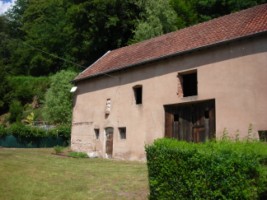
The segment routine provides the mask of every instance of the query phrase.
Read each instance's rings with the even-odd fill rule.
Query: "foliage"
[[[6,136],[7,134],[6,130],[4,126],[0,124],[0,138]]]
[[[79,1],[61,0],[33,1],[21,0],[17,0],[14,7],[7,13],[7,23],[5,23],[4,16],[1,24],[8,26],[8,34],[11,38],[8,46],[4,47],[5,50],[11,50],[12,54],[9,59],[9,69],[11,73],[38,76],[42,76],[57,72],[63,69],[65,70],[70,69],[81,70],[83,66],[87,66],[92,63],[106,51],[126,45],[128,41],[132,36],[132,30],[136,25],[140,10],[135,0],[117,0],[107,1],[101,0],[87,1],[83,0]]]
[[[68,68],[70,66],[63,60],[57,58],[60,57],[65,58],[70,54],[70,49],[69,42],[73,33],[70,28],[67,19],[67,11],[69,7],[69,1],[63,0],[53,1],[55,0],[48,0],[46,1],[30,1],[25,11],[24,11],[22,20],[23,24],[21,29],[25,34],[25,42],[22,42],[22,48],[27,50],[29,53],[32,52],[30,57],[28,57],[25,61],[29,66],[29,74],[38,76],[42,75],[46,75],[52,72],[54,73],[62,69]]]
[[[8,49],[12,48],[12,54],[9,61],[9,65],[11,66],[10,71],[11,73],[27,75],[42,76],[57,72],[61,69],[70,67],[65,63],[64,59],[58,59],[58,57],[66,57],[69,53],[69,43],[72,33],[68,27],[67,17],[66,15],[69,4],[70,1],[66,0],[52,1],[54,0],[42,1],[37,1],[17,0],[12,9],[8,11],[7,16],[8,20],[9,34],[12,38]]]
[[[5,72],[0,70],[0,78],[2,74],[2,79],[0,79],[1,84],[0,89],[0,113],[7,112],[9,106],[10,117],[8,121],[12,123],[15,122],[20,122],[24,118],[26,118],[32,111],[34,114],[34,119],[40,119],[40,115],[36,109],[41,105],[41,103],[44,99],[44,95],[49,86],[49,81],[48,77],[43,77],[21,76],[8,76]]]
[[[177,29],[178,28],[177,23],[177,16],[174,10],[171,6],[168,1],[162,0],[149,0],[144,3],[145,10],[143,14],[143,19],[139,21],[138,25],[134,31],[134,36],[130,43],[133,43],[138,42],[147,39],[173,31]]]
[[[0,32],[5,32],[6,28],[7,28],[7,24],[6,21],[7,21],[5,16],[4,15],[0,15]]]
[[[197,13],[198,13],[199,22],[208,20],[234,12],[251,7],[259,4],[266,3],[267,1],[265,0],[226,0],[222,1],[214,0],[204,0],[200,1],[196,0],[192,0]]]
[[[19,100],[22,104],[31,103],[33,100],[35,96],[39,102],[44,99],[44,95],[49,86],[50,81],[48,77],[42,77],[22,76],[10,76],[8,79],[10,87],[12,91],[11,98]]]
[[[8,94],[10,89],[9,84],[7,78],[8,77],[7,68],[6,66],[9,61],[10,55],[11,53],[7,47],[10,42],[10,38],[8,34],[6,33],[7,25],[7,21],[5,16],[0,16],[0,62],[0,115],[8,110],[8,102],[10,101],[8,98]]]
[[[7,74],[2,64],[2,62],[0,59],[0,114],[8,110],[8,106],[10,99],[7,97],[9,97],[8,93],[10,92],[10,88],[9,83],[7,79]],[[0,42],[1,44],[1,40]]]
[[[191,0],[170,0],[170,4],[176,13],[177,15],[177,28],[179,29],[195,24],[199,22],[198,13],[195,7],[196,2],[200,2],[199,1]]]
[[[57,145],[57,146],[54,147],[54,150],[56,154],[58,154],[62,153],[65,147]]]
[[[11,123],[16,122],[20,122],[22,120],[23,106],[22,106],[20,101],[16,100],[14,100],[10,105],[9,112],[10,110],[9,122]]]
[[[9,126],[10,127],[5,127],[1,125],[0,126],[0,136],[3,137],[8,135],[12,135],[19,138],[30,138],[28,139],[36,138],[55,137],[62,137],[66,140],[70,140],[70,136],[71,130],[70,125],[61,125],[54,128],[49,129],[45,129],[45,127],[38,127],[25,125],[21,123],[14,123]]]
[[[113,0],[109,1],[103,0],[96,0],[90,1],[84,0],[80,0],[71,5],[68,11],[70,22],[74,31],[71,42],[72,42],[72,52],[74,57],[78,59],[80,64],[87,65],[93,62],[109,50],[115,49],[126,45],[128,41],[133,35],[132,31],[138,22],[141,9],[142,9],[138,3],[139,0]]]
[[[267,151],[266,144],[255,142],[248,143],[246,142],[239,142],[235,143],[230,141],[210,142],[203,144],[188,143],[169,139],[159,139],[151,145],[146,147],[147,157],[147,162],[149,174],[150,195],[150,199],[253,199],[264,198],[267,193],[267,167],[265,162],[267,157]]]
[[[44,129],[40,129],[35,127],[26,126],[20,123],[15,123],[8,127],[7,130],[8,135],[12,135],[18,137],[35,138],[39,137],[43,137],[47,136],[46,131]]]
[[[30,125],[34,125],[35,116],[34,112],[32,112],[28,115],[27,114],[26,120],[25,118],[24,122]]]
[[[69,154],[67,154],[71,157],[78,158],[88,158],[88,155],[86,153],[82,152],[69,152]]]
[[[16,0],[16,1],[13,7],[7,12],[6,16],[8,20],[8,30],[10,35],[14,38],[20,38],[22,39],[24,35],[23,31],[21,30],[23,23],[23,15],[25,11],[28,7],[30,3],[30,1],[26,0]]]
[[[60,125],[59,125],[54,128],[53,128],[48,131],[51,135],[58,136],[65,138],[68,140],[70,140],[71,136],[71,125],[69,124],[62,124]]]
[[[43,112],[45,120],[52,123],[57,124],[64,124],[69,123],[71,122],[72,106],[72,95],[70,92],[72,85],[69,81],[73,80],[76,75],[76,73],[71,71],[67,71],[63,70],[52,76],[51,77],[51,85],[47,92],[46,91],[45,98]]]

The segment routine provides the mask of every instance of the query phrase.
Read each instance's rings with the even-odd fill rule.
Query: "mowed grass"
[[[145,163],[99,159],[79,158],[72,158],[59,156],[51,154],[54,149],[14,149],[0,148],[0,200],[31,200],[35,199],[42,200],[74,200],[95,199],[99,200],[104,199],[120,200],[127,199],[147,199],[148,195],[148,186],[147,169]]]

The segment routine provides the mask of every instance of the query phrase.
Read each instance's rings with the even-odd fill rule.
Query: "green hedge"
[[[26,139],[24,138],[32,139],[50,137],[61,137],[65,139],[66,140],[70,140],[71,129],[70,125],[61,125],[51,129],[40,128],[31,126],[29,126],[19,123],[15,124],[13,124],[9,127],[6,128],[0,125],[0,137],[4,137],[10,135],[12,135],[16,137],[17,138],[21,138]]]
[[[235,142],[226,141],[214,142],[208,142],[204,144],[198,144],[190,143],[169,139],[160,139],[155,141],[152,145],[146,147],[148,171],[149,173],[150,199],[180,199],[178,200],[188,199],[267,199],[267,144],[258,142]]]

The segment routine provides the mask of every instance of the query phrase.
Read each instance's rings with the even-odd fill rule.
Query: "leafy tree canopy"
[[[134,36],[131,42],[134,43],[160,35],[166,33],[176,30],[178,27],[177,15],[174,10],[171,6],[168,1],[162,0],[149,0],[144,2],[143,5],[145,9],[143,13],[142,18],[139,22],[135,30],[134,31]]]
[[[267,2],[266,0],[200,0],[202,1],[196,0],[147,0],[141,5],[145,8],[141,15],[141,19],[138,23],[135,30],[133,30],[134,34],[133,39],[128,43],[133,43],[137,42],[179,29],[198,23],[205,21],[234,12],[240,10],[260,4]]]
[[[91,1],[81,0],[75,2],[70,8],[68,12],[72,27],[75,31],[72,37],[72,50],[73,56],[77,58],[82,65],[88,65],[93,62],[107,51],[126,45],[128,41],[132,36],[132,31],[135,27],[140,14],[141,8],[139,5],[137,0],[112,0],[108,1],[104,0],[93,0]]]

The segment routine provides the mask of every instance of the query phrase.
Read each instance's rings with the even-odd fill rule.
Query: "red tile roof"
[[[267,31],[267,3],[221,17],[202,23],[154,38],[128,46],[113,50],[108,52],[85,70],[75,78],[74,82],[98,75],[107,73],[124,68],[138,65],[143,63],[153,61],[165,57],[189,51],[232,40],[248,36]]]

